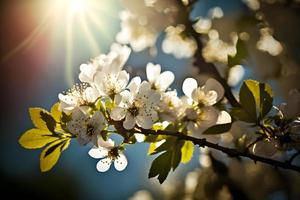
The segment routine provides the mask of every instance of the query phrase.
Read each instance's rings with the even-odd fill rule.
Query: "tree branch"
[[[158,131],[147,129],[137,128],[130,130],[126,130],[123,126],[123,125],[122,121],[114,121],[110,119],[109,123],[113,125],[119,134],[124,135],[128,133],[135,134],[133,133],[138,133],[142,134],[146,136],[153,135],[160,135],[167,136],[176,137],[181,140],[191,141],[192,142],[200,147],[206,147],[220,151],[226,154],[230,157],[234,157],[238,158],[243,157],[248,158],[252,160],[256,163],[256,162],[260,162],[271,165],[277,168],[278,167],[291,170],[296,171],[300,174],[300,166],[293,165],[292,163],[288,162],[283,162],[259,156],[252,154],[247,151],[240,151],[236,149],[226,147],[207,141],[204,137],[203,139],[190,136],[183,134],[185,133],[163,130],[165,131],[158,130]]]
[[[243,157],[248,158],[254,161],[255,162],[260,162],[271,165],[275,167],[279,167],[285,169],[296,171],[300,173],[300,166],[298,166],[294,165],[289,162],[283,162],[255,155],[245,151],[240,151],[236,149],[224,147],[214,143],[208,141],[204,138],[202,139],[189,136],[179,132],[165,131],[158,131],[141,129],[139,133],[146,135],[162,135],[176,137],[179,139],[184,140],[190,141],[199,146],[200,147],[206,147],[220,151],[226,154],[230,157],[236,157],[238,158]],[[135,133],[138,131],[134,131]]]

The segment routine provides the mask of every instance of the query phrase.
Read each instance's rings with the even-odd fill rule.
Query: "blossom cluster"
[[[66,125],[69,132],[76,137],[78,141],[81,145],[85,145],[91,142],[95,147],[88,153],[95,158],[103,158],[97,165],[98,171],[104,171],[108,170],[110,164],[114,160],[116,169],[120,170],[125,168],[127,164],[126,157],[121,153],[123,149],[122,144],[116,145],[110,139],[104,141],[103,136],[106,138],[111,126],[115,122],[121,122],[124,130],[131,130],[136,128],[151,129],[153,125],[159,122],[166,122],[170,124],[180,124],[181,127],[185,127],[190,134],[201,137],[201,133],[210,127],[216,124],[231,122],[230,116],[227,112],[227,118],[222,117],[225,111],[221,111],[213,106],[222,100],[225,91],[219,82],[212,78],[208,79],[204,85],[200,87],[195,79],[191,78],[185,79],[182,87],[184,96],[179,97],[176,90],[171,90],[170,87],[175,78],[174,74],[169,71],[162,72],[159,64],[147,63],[146,70],[147,80],[142,81],[140,77],[134,77],[130,80],[129,73],[123,68],[128,58],[131,51],[129,47],[118,44],[113,44],[109,53],[100,55],[91,62],[80,66],[79,83],[69,91],[63,94],[59,94],[60,108],[63,112],[71,116],[71,120]],[[96,103],[101,105],[99,109],[96,108]]]

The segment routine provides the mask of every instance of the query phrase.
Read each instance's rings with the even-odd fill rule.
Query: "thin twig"
[[[206,147],[220,151],[226,154],[231,157],[235,157],[238,158],[243,157],[248,158],[254,161],[255,162],[260,162],[271,165],[275,167],[279,167],[284,169],[288,169],[299,172],[300,174],[300,166],[297,166],[292,164],[288,162],[283,162],[255,155],[248,152],[242,151],[236,150],[238,149],[229,148],[210,142],[205,139],[196,138],[191,136],[185,135],[184,134],[179,132],[163,131],[145,130],[143,130],[139,133],[146,135],[163,135],[176,137],[179,139],[190,141],[199,146],[200,147]]]

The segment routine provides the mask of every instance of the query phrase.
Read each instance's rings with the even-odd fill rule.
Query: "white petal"
[[[128,84],[129,78],[129,73],[128,73],[124,70],[120,72],[117,79],[118,79],[118,83],[119,85],[122,90],[125,89],[126,85]],[[120,92],[119,90],[118,92]]]
[[[61,92],[58,96],[58,97],[60,101],[65,103],[69,105],[73,105],[73,106],[77,105],[78,98],[73,96],[61,94]]]
[[[182,87],[183,93],[184,91],[184,94],[190,98],[192,97],[192,94],[193,90],[197,88],[198,86],[197,81],[195,79],[191,78],[186,78],[183,83]]]
[[[129,87],[130,92],[136,94],[138,91],[139,87],[141,83],[141,78],[139,77],[134,77],[130,82],[127,87],[128,89]]]
[[[96,71],[96,67],[91,64],[84,64],[80,65],[80,71],[81,71],[79,75],[79,79],[81,82],[85,82],[90,83],[93,81],[93,77]]]
[[[204,89],[206,93],[209,91],[213,90],[217,92],[218,96],[217,98],[217,102],[223,98],[224,94],[224,89],[222,85],[216,80],[212,78],[211,78],[206,81]]]
[[[98,112],[95,112],[93,116],[90,120],[90,122],[94,127],[95,128],[99,131],[98,132],[102,131],[105,126],[106,126],[107,122],[103,115],[100,111],[96,111]]]
[[[124,128],[128,130],[133,129],[136,123],[135,118],[129,113],[127,113],[126,116],[125,121],[123,123]]]
[[[99,172],[107,172],[105,171],[109,170],[110,167],[112,163],[112,160],[109,158],[105,158],[101,160],[97,163],[96,167]]]
[[[212,90],[208,91],[205,95],[206,104],[207,106],[211,106],[217,103],[218,99],[218,93],[216,91]]]
[[[166,71],[159,75],[159,76],[155,83],[159,87],[160,91],[166,91],[173,82],[175,78],[174,74],[173,73],[169,71]]]
[[[152,83],[154,83],[157,78],[159,77],[161,70],[161,66],[159,64],[155,65],[152,63],[148,63],[146,67],[146,72],[148,81]]]
[[[221,124],[230,123],[232,122],[231,117],[229,113],[225,111],[221,111],[219,114],[216,124]]]
[[[100,96],[98,90],[95,88],[89,87],[85,89],[84,94],[85,100],[92,103],[96,101],[99,96]]]
[[[122,153],[120,153],[118,158],[114,161],[114,168],[115,166],[116,170],[121,171],[123,171],[126,167],[128,163],[126,156]]]
[[[88,154],[92,157],[96,159],[98,159],[106,157],[108,154],[108,150],[104,148],[100,147],[99,148],[93,147],[93,148],[89,150]]]
[[[102,147],[106,149],[112,149],[110,148],[114,147],[115,144],[114,141],[109,138],[107,141],[104,141],[101,135],[99,137],[98,135],[98,140],[97,144],[98,142],[98,147]]]
[[[202,108],[202,113],[203,117],[201,122],[200,124],[199,122],[200,126],[206,127],[204,128],[209,127],[216,124],[218,117],[218,112],[214,107],[211,106],[207,107]]]
[[[137,125],[145,129],[150,129],[152,127],[153,123],[154,123],[152,118],[150,116],[144,115],[139,115],[136,117],[136,121]]]
[[[110,117],[114,120],[119,121],[123,119],[124,119],[125,116],[127,112],[127,110],[121,107],[117,107],[113,108],[113,109],[110,114]]]
[[[145,135],[143,134],[135,133],[134,135],[138,143],[139,142],[140,143],[144,141],[145,139]]]

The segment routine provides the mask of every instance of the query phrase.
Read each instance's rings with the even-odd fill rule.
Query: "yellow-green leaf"
[[[156,143],[150,143],[148,151],[148,155],[150,155],[155,152],[155,150],[157,147]]]
[[[53,168],[53,167],[57,162],[63,150],[64,150],[68,147],[70,139],[63,139],[56,141],[47,146],[42,152],[40,156],[40,168],[42,172],[44,172],[48,171]]]
[[[51,136],[52,133],[47,130],[35,129],[31,129],[27,131],[20,137],[19,142],[21,145],[23,147],[27,149],[34,149],[41,148],[47,144],[54,141],[58,139],[59,138]]]
[[[54,119],[49,112],[41,108],[30,108],[29,111],[31,118],[31,119],[33,123],[36,127],[36,128],[44,130],[49,130],[53,133],[56,125],[56,123]]]
[[[189,162],[191,159],[193,155],[194,147],[193,143],[190,141],[185,141],[184,144],[181,149],[182,156],[181,158],[181,162],[185,164]]]
[[[59,107],[60,103],[58,102],[54,104],[51,109],[51,113],[52,117],[57,121],[55,122],[60,122],[62,112],[61,114],[61,110],[60,112]]]

